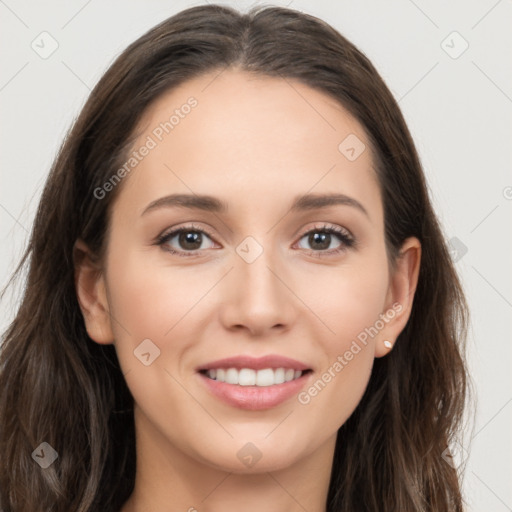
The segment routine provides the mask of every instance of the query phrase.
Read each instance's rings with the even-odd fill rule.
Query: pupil
[[[180,236],[179,242],[185,246],[185,248],[192,249],[192,250],[200,248],[201,242],[199,239],[200,237],[200,233],[196,232],[187,232],[185,233],[181,233]],[[191,244],[196,246],[191,247],[186,244]]]
[[[323,241],[323,245],[322,243],[320,243],[320,247],[316,247],[320,249],[325,249],[329,247],[330,238],[329,240],[330,234],[328,233],[315,233],[311,235],[310,236],[310,242],[313,247],[315,244],[311,242],[314,242]]]

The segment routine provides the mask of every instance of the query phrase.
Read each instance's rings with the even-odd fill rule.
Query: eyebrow
[[[199,210],[217,213],[227,213],[228,209],[228,204],[221,200],[215,197],[207,195],[185,194],[172,194],[157,199],[151,202],[144,210],[141,215],[142,216],[151,211],[165,207],[170,208],[174,207]],[[353,198],[343,194],[332,193],[334,194],[307,194],[295,197],[293,201],[290,210],[294,212],[306,211],[325,208],[336,205],[342,205],[354,207],[362,212],[369,218],[368,212],[360,202]]]

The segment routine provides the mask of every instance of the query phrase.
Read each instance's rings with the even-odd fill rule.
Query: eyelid
[[[312,231],[332,230],[336,232],[340,233],[344,235],[348,238],[355,240],[355,238],[351,231],[344,227],[339,225],[334,224],[327,222],[317,222],[314,226],[307,228],[309,229],[301,230],[300,233],[303,233],[299,236],[302,237]]]
[[[174,237],[182,231],[195,231],[203,233],[213,240],[214,240],[214,236],[211,231],[207,228],[202,227],[195,224],[191,222],[191,223],[181,226],[179,225],[169,229],[166,229],[153,240],[153,244],[163,244],[167,240]],[[195,251],[186,251],[193,254]]]

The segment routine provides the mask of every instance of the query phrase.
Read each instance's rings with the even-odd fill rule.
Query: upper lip
[[[234,368],[238,369],[247,368],[257,370],[269,368],[291,368],[295,370],[307,370],[311,368],[302,362],[286,357],[272,354],[257,358],[250,356],[243,355],[221,359],[199,366],[196,370],[198,371],[223,368]]]

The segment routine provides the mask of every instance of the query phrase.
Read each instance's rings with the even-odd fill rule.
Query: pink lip
[[[243,386],[225,383],[214,380],[202,373],[197,374],[211,392],[217,397],[232,406],[243,409],[256,411],[259,410],[269,409],[278,405],[298,393],[311,378],[312,372],[307,372],[297,379],[280,384],[265,387],[255,386]],[[262,368],[269,368],[268,363]],[[282,367],[287,365],[280,364],[278,367]],[[224,366],[212,366],[218,368]]]
[[[239,356],[222,359],[211,362],[196,368],[197,371],[222,368],[237,368],[235,369],[250,368],[256,370],[271,368],[290,368],[301,371],[310,369],[312,369],[305,364],[299,361],[285,357],[273,354],[257,358],[250,356]]]

